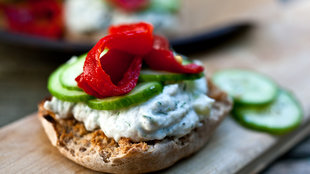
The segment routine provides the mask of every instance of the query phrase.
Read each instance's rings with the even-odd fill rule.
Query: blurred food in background
[[[61,2],[56,0],[30,0],[26,1],[14,0],[7,0],[0,3],[0,7],[2,14],[2,25],[5,29],[13,32],[24,33],[45,37],[52,38],[60,38],[63,33],[63,10]]]
[[[90,49],[96,42],[106,34],[106,27],[110,25],[124,23],[134,23],[142,21],[152,23],[155,28],[155,33],[167,37],[174,49],[184,54],[208,49],[222,43],[237,33],[244,33],[247,29],[269,13],[273,12],[275,7],[275,1],[271,0],[250,1],[246,0],[224,0],[220,1],[216,0],[151,0],[43,0],[0,0],[0,41],[5,43],[48,50],[83,52]],[[9,25],[10,22],[16,25]]]
[[[106,31],[108,25],[115,24],[140,22],[142,21],[151,23],[155,26],[155,30],[161,33],[168,35],[173,31],[173,28],[177,26],[178,20],[177,14],[180,7],[180,3],[179,0],[5,0],[0,3],[0,24],[1,28],[7,31],[21,33],[43,37],[56,39],[65,38],[69,40],[75,40],[94,41],[89,38],[99,39]]]

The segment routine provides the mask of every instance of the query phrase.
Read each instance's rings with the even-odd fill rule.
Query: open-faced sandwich
[[[204,69],[197,60],[193,62],[170,50],[168,42],[165,38],[152,34],[153,26],[146,23],[137,23],[128,25],[112,26],[109,30],[109,34],[104,37],[85,55],[73,58],[53,72],[48,81],[48,88],[52,96],[39,103],[39,117],[46,132],[52,144],[66,157],[83,166],[97,171],[115,173],[141,173],[154,171],[167,168],[179,160],[192,154],[205,145],[215,129],[231,109],[232,102],[225,93],[215,87],[205,76]]]

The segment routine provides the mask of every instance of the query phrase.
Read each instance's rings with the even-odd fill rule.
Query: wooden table
[[[252,69],[269,75],[282,86],[293,91],[302,103],[305,114],[303,125],[297,130],[285,136],[277,137],[243,128],[230,118],[226,119],[216,132],[208,145],[195,155],[178,163],[173,167],[162,172],[169,173],[232,173],[237,172],[241,173],[258,172],[274,159],[285,152],[309,133],[310,129],[309,123],[310,115],[310,81],[309,76],[310,68],[310,24],[307,19],[310,14],[310,3],[305,0],[300,0],[287,5],[277,4],[270,13],[263,10],[255,12],[263,14],[256,20],[255,28],[240,38],[224,44],[222,47],[197,55],[193,55],[189,57],[201,59],[210,74],[219,69],[235,67]],[[0,129],[0,169],[9,173],[22,172],[51,172],[62,173],[83,172],[92,173],[88,170],[80,167],[61,156],[50,144],[36,118],[32,115]],[[3,112],[0,119],[5,121],[6,114],[17,115],[10,113],[28,103],[33,96],[37,100],[47,92],[41,89],[46,85],[42,81],[63,59],[68,55],[57,54],[60,58],[55,61],[52,57],[56,57],[54,53],[42,53],[32,49],[33,54],[27,51],[11,52],[20,48],[14,48],[10,50],[10,46],[0,47],[0,51],[14,56],[5,59],[9,66],[2,65],[0,76],[1,80],[8,76],[4,72],[12,73],[11,79],[16,79],[17,89],[26,88],[27,90],[19,93],[4,82],[0,81],[2,87],[1,94],[1,110],[9,111],[9,113]],[[17,65],[13,60],[24,56],[35,57],[35,59],[24,59]],[[19,78],[15,78],[9,67],[21,68],[20,73],[14,75]],[[31,76],[42,80],[33,85]],[[18,95],[22,95],[25,100],[19,101]],[[15,102],[13,106],[5,101]],[[23,79],[23,75],[30,78]],[[20,116],[26,115],[22,112]]]

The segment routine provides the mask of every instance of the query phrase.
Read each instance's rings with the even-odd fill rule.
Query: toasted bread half
[[[73,118],[67,119],[56,119],[55,114],[45,109],[43,105],[46,100],[42,101],[39,105],[39,118],[53,146],[57,147],[62,154],[73,161],[83,166],[96,171],[114,173],[142,173],[160,170],[169,167],[181,159],[188,156],[197,151],[205,144],[212,134],[215,129],[232,108],[232,103],[228,96],[217,88],[209,81],[209,91],[208,96],[216,100],[211,110],[211,115],[204,120],[201,127],[196,128],[188,134],[180,138],[168,137],[162,140],[158,140],[135,143],[126,138],[122,138],[117,142],[112,139],[107,137],[100,129],[90,132],[85,129],[84,125]]]

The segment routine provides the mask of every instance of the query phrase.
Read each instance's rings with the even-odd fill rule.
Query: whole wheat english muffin
[[[200,149],[208,140],[214,131],[231,109],[232,103],[226,94],[218,89],[209,80],[208,85],[209,91],[208,96],[215,100],[210,112],[210,116],[202,121],[202,126],[195,128],[188,134],[180,138],[168,137],[162,140],[132,142],[127,138],[121,138],[117,143],[113,138],[109,138],[99,129],[92,131],[87,131],[82,123],[77,121],[72,117],[68,119],[56,119],[55,114],[45,109],[43,106],[44,100],[39,105],[39,118],[51,142],[63,155],[81,165],[94,170],[102,172],[119,173],[142,173],[160,170],[169,167],[179,160],[192,154]]]

